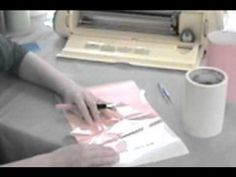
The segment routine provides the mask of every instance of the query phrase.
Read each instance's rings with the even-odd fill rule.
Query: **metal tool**
[[[168,93],[167,89],[165,89],[163,85],[160,83],[156,84],[158,85],[158,88],[163,98],[166,102],[167,103],[173,103],[172,99],[169,92]]]

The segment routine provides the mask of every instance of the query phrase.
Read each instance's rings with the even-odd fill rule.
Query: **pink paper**
[[[140,90],[134,81],[125,81],[127,82],[123,82],[117,83],[104,85],[102,86],[98,86],[90,88],[89,89],[94,95],[102,100],[109,102],[119,103],[121,102],[131,106],[136,109],[140,110],[140,112],[151,112],[157,114],[146,100],[142,100]]]
[[[105,145],[111,146],[120,152],[125,151],[126,147],[126,143],[123,140],[120,135],[123,133],[131,131],[136,128],[134,123],[138,123],[142,125],[149,123],[150,119],[155,119],[155,121],[159,119],[158,115],[155,111],[147,101],[141,91],[133,81],[126,81],[128,82],[123,82],[111,84],[89,88],[89,91],[93,93],[96,97],[104,101],[114,103],[122,103],[127,106],[120,107],[122,108],[116,108],[121,116],[117,116],[113,111],[106,110],[106,115],[110,116],[108,118],[101,114],[101,118],[93,126],[86,124],[83,120],[73,113],[68,111],[64,111],[65,115],[69,122],[73,130],[76,140],[81,143],[94,144],[102,144],[110,140],[115,140]],[[58,108],[63,107],[63,105],[57,105]],[[118,127],[118,131],[114,129],[115,126]],[[135,115],[139,112],[139,116]]]
[[[229,80],[228,90],[227,99],[228,102],[232,102],[236,100],[236,33],[230,32],[219,31],[215,31],[215,32],[210,33],[208,38],[209,40],[207,54],[207,65],[221,69],[227,73]]]

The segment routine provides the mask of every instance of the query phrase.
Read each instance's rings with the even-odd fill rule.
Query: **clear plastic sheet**
[[[139,89],[134,81],[126,81],[128,82],[123,82],[95,87],[89,89],[94,95],[100,99],[111,103],[120,104],[121,106],[116,107],[116,111],[110,110],[101,111],[100,118],[93,126],[87,124],[73,112],[64,110],[64,114],[72,128],[71,133],[79,143],[90,144],[103,144],[104,146],[113,147],[116,151],[120,153],[120,161],[118,166],[121,165],[127,166],[140,164],[151,161],[187,153],[188,152],[186,148],[179,138],[170,130],[162,120],[159,115],[151,106],[146,99],[144,95],[145,91]],[[145,159],[149,153],[176,142],[180,149],[178,152],[173,151],[166,156],[164,155],[154,156],[148,159]]]
[[[82,143],[91,144],[101,144],[112,147],[119,152],[126,151],[126,144],[123,140],[124,137],[132,136],[134,134],[142,131],[157,123],[161,122],[160,121],[159,117],[155,117],[155,115],[150,113],[146,113],[146,114],[138,112],[129,106],[125,106],[121,108],[117,108],[117,112],[121,115],[119,116],[115,116],[116,114],[111,111],[107,111],[105,116],[101,115],[101,119],[92,126],[84,123],[82,119],[78,118],[78,116],[73,113],[67,112],[66,115],[72,125],[78,125],[72,130],[71,134],[74,135],[78,142]]]

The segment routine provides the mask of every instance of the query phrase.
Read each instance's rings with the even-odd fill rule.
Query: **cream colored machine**
[[[76,59],[115,63],[127,63],[133,65],[157,68],[161,68],[183,70],[188,70],[198,66],[204,54],[207,44],[207,34],[212,31],[222,29],[223,27],[223,11],[157,11],[119,10],[115,11],[56,11],[54,18],[54,29],[60,36],[69,38],[63,50],[57,56],[72,59]]]

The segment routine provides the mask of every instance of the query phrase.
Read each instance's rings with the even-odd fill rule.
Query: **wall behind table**
[[[6,29],[5,24],[4,11],[0,11],[0,34],[4,34],[6,30],[5,27]]]

